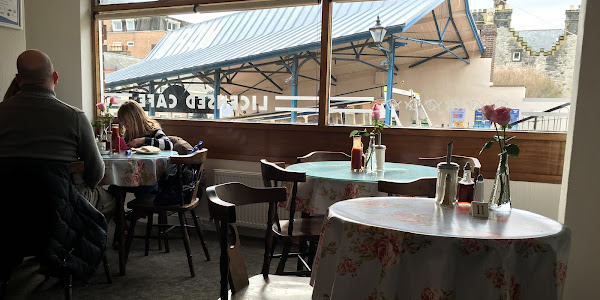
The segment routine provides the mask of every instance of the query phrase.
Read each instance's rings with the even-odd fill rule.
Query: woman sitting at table
[[[159,123],[155,120],[149,118],[138,103],[134,101],[127,101],[121,105],[117,113],[123,136],[125,141],[129,147],[140,147],[145,145],[158,147],[162,150],[173,150],[173,144],[161,129]]]

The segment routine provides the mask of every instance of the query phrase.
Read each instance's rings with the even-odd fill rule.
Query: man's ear
[[[58,76],[57,72],[53,72],[52,77],[53,77],[53,81],[54,85],[57,85],[59,76]]]
[[[15,78],[19,85],[20,87],[22,84],[22,80],[21,75],[17,73],[16,75],[15,73]]]

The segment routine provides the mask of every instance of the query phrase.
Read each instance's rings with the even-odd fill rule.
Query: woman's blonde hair
[[[120,105],[117,116],[121,124],[120,128],[121,134],[124,138],[126,142],[128,142],[136,138],[143,137],[152,133],[156,130],[160,128],[160,126],[158,122],[148,117],[138,102],[134,101],[128,101]],[[126,130],[122,124],[127,123],[129,130]]]

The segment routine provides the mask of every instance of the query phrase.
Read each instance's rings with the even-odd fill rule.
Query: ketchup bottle
[[[119,129],[119,125],[117,124],[112,124],[112,136],[111,138],[112,152],[117,154],[120,152]]]

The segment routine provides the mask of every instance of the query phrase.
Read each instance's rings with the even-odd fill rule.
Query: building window
[[[123,30],[122,25],[122,21],[120,20],[113,20],[112,23],[112,31],[121,31]]]
[[[126,21],[126,27],[127,31],[134,31],[135,29],[135,20],[131,19],[127,20]]]
[[[127,44],[128,48],[129,47],[135,46],[135,45],[134,41],[128,41]]]
[[[180,28],[180,24],[181,23],[169,20],[167,22],[167,31],[170,31],[175,30]]]
[[[172,114],[172,118],[175,119],[183,118],[183,115],[181,114],[174,114],[176,113]]]
[[[164,113],[160,113],[159,115],[158,113],[158,118],[167,118],[169,117],[168,114]]]
[[[512,60],[515,61],[520,61],[521,59],[521,53],[519,52],[513,52],[512,56]]]

